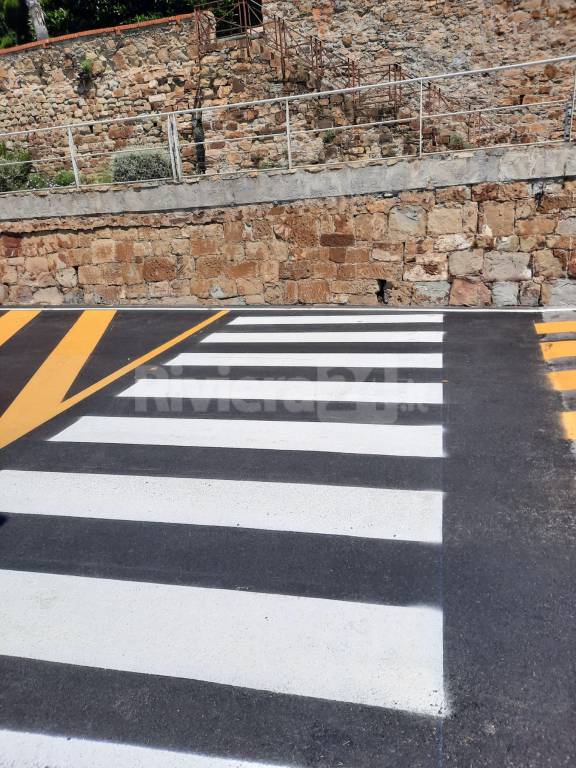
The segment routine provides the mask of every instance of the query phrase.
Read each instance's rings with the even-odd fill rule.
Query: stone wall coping
[[[69,42],[83,38],[110,34],[121,35],[128,32],[136,31],[150,27],[167,24],[179,23],[193,19],[196,14],[192,13],[182,14],[123,25],[81,31],[66,35],[53,37],[3,49],[0,49],[0,56],[7,56],[29,51],[30,49],[43,48],[53,45],[65,42]]]
[[[576,143],[555,145],[469,151],[406,159],[396,159],[359,166],[345,163],[336,167],[316,166],[286,171],[239,173],[224,177],[207,177],[180,183],[148,183],[129,186],[41,191],[0,195],[0,221],[11,222],[27,220],[110,214],[163,212],[181,210],[193,210],[371,194],[385,195],[410,190],[432,189],[451,186],[576,177]]]

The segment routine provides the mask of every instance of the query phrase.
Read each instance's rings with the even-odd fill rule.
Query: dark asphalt
[[[0,656],[0,728],[144,745],[305,768],[559,768],[576,765],[576,539],[573,455],[558,426],[561,400],[548,386],[534,328],[538,314],[446,312],[443,370],[399,370],[397,380],[445,381],[445,405],[413,410],[326,404],[304,405],[299,412],[280,407],[272,417],[281,420],[416,424],[444,423],[446,459],[432,459],[274,451],[57,443],[45,441],[84,415],[134,415],[134,401],[112,397],[135,379],[132,373],[0,452],[0,469],[201,477],[444,491],[443,544],[438,545],[283,532],[13,514],[0,502],[0,569],[5,569],[253,591],[397,605],[436,605],[444,611],[444,674],[451,714],[443,720],[389,710],[202,682]],[[73,394],[211,314],[207,312],[120,312],[69,393]],[[45,312],[0,348],[0,411],[6,407],[77,317],[76,312]],[[147,410],[146,417],[247,418],[239,409],[221,413],[214,404],[193,403],[176,412]],[[285,369],[236,368],[233,374],[209,368],[186,368],[182,376],[282,378]],[[158,366],[183,351],[208,351],[197,342],[233,318],[234,312],[153,361]],[[431,352],[431,345],[340,345],[335,352]],[[315,378],[312,369],[291,369],[290,377]],[[304,351],[304,346],[284,344],[281,351]],[[238,346],[218,345],[218,352],[241,351]],[[248,418],[271,418],[265,407]],[[400,330],[396,325],[371,326],[371,330]],[[279,351],[264,343],[257,351]],[[314,345],[314,351],[328,351],[329,345]]]

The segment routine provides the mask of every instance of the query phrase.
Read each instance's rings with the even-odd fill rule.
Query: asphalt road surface
[[[0,320],[0,768],[482,768],[558,768],[576,765],[576,544],[573,441],[576,437],[576,313],[324,310],[90,310],[6,311]]]

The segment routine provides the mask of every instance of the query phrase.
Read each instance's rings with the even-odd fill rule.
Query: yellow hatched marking
[[[82,314],[34,374],[5,412],[0,419],[0,447],[4,447],[54,416],[80,371],[99,342],[116,313],[116,310],[102,311],[86,310]]]
[[[115,314],[117,310],[103,311],[86,310],[35,374],[0,419],[0,449],[4,447],[95,393],[186,339],[227,314],[230,310],[222,310],[207,318],[191,328],[136,359],[73,396],[64,400],[65,395],[88,358],[92,353]]]
[[[556,322],[549,322],[535,323],[536,333],[541,334],[575,333],[576,333],[576,321],[560,321]]]
[[[567,439],[576,441],[576,411],[569,411],[571,412],[566,412],[561,415],[565,435]]]
[[[566,340],[564,341],[544,342],[540,344],[543,356],[545,360],[552,360],[567,357],[576,356],[576,340]]]
[[[571,369],[569,370],[555,371],[548,374],[550,380],[554,388],[559,391],[569,391],[576,390],[576,370]]]
[[[0,317],[0,347],[6,342],[26,325],[40,313],[40,310],[25,310],[21,311],[9,311]]]

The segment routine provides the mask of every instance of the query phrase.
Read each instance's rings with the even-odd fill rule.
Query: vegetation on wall
[[[41,0],[41,5],[44,11],[50,37],[74,33],[80,31],[131,23],[191,12],[194,8],[209,7],[220,17],[232,18],[235,0],[96,0],[92,3],[80,3],[75,0]],[[29,42],[35,39],[33,28],[29,20],[26,0],[0,0],[0,48]]]

